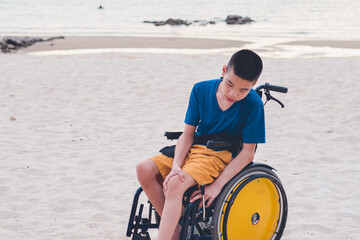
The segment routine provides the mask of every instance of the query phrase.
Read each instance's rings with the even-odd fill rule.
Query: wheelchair
[[[186,191],[183,198],[184,213],[179,221],[181,228],[179,240],[252,240],[276,240],[280,239],[284,231],[286,224],[288,209],[286,193],[279,178],[275,173],[275,169],[268,165],[261,163],[255,163],[251,162],[225,185],[218,196],[208,208],[203,207],[198,209],[201,199],[190,203],[190,197],[193,192],[198,189],[195,185]],[[160,217],[155,210],[150,201],[148,201],[139,205],[140,196],[143,191],[141,187],[135,193],[131,210],[126,236],[134,240],[151,240],[149,229],[159,229]],[[227,140],[217,137],[209,139],[206,144],[208,148],[217,149],[237,148],[241,151],[241,142]],[[288,88],[267,84],[256,87],[256,91],[262,98],[263,92],[267,99],[264,105],[270,100],[274,100],[284,108],[284,105],[270,94],[271,91],[286,93]],[[181,134],[181,132],[166,132],[165,136],[171,140],[177,139]],[[147,206],[148,216],[143,216],[146,203]]]

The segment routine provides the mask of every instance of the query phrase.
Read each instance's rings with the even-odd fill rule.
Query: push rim
[[[229,199],[230,200],[225,212],[223,220],[223,232],[227,239],[236,239],[239,235],[244,239],[271,239],[276,231],[280,214],[280,206],[279,195],[275,186],[267,177],[254,176],[245,180],[242,186],[237,188]]]
[[[281,184],[276,175],[272,172],[255,170],[243,175],[228,189],[227,193],[224,197],[220,207],[221,211],[216,218],[214,227],[218,229],[215,239],[227,240],[238,239],[240,235],[242,239],[280,239],[286,223],[287,211],[287,204],[285,192]]]

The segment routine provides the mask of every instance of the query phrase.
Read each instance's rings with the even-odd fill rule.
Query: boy
[[[179,239],[180,229],[178,223],[182,210],[182,198],[185,191],[193,185],[206,185],[205,192],[206,208],[210,205],[220,192],[223,186],[244,167],[253,160],[256,144],[265,142],[265,124],[263,103],[258,95],[252,88],[256,83],[262,71],[262,62],[260,57],[255,53],[249,50],[242,50],[235,53],[231,58],[227,66],[222,67],[222,78],[216,80],[206,81],[195,84],[190,96],[189,105],[186,114],[184,131],[177,141],[174,158],[163,155],[156,156],[137,165],[137,173],[138,179],[145,193],[161,217],[158,240]],[[232,153],[227,150],[212,150],[201,144],[194,144],[194,136],[206,136],[212,134],[224,134],[236,137],[242,140],[243,144],[240,153]],[[198,189],[191,197],[191,202],[201,197]]]

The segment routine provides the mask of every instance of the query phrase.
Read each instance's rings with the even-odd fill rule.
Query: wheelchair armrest
[[[167,139],[174,140],[174,139],[178,139],[181,135],[183,132],[170,132],[166,131],[164,135],[165,137],[166,135]]]

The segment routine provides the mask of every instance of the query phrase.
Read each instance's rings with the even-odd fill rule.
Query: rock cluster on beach
[[[62,36],[55,36],[57,37],[52,37],[47,39],[32,37],[5,37],[1,40],[0,45],[1,52],[6,53],[13,51],[11,50],[16,50],[30,46],[38,42],[41,42],[52,41],[56,39],[64,39],[64,37]]]
[[[208,24],[216,24],[216,21],[210,20],[198,20],[192,21],[180,19],[169,18],[169,19],[161,21],[144,21],[144,23],[150,23],[155,25],[156,26],[162,26],[167,25],[176,26],[183,25],[188,26],[195,23],[204,26]],[[244,17],[237,15],[228,15],[226,19],[221,21],[225,21],[228,24],[232,25],[237,24],[244,24],[249,23],[255,21],[248,17]]]
[[[228,15],[225,21],[226,21],[227,24],[244,24],[249,23],[255,21],[253,20],[252,19],[248,17],[244,17],[244,19],[242,16],[236,15]]]
[[[185,25],[187,26],[193,23],[187,20],[177,19],[170,18],[165,21],[144,21],[144,23],[151,23],[155,25],[156,26],[170,25],[174,26],[179,25]]]

